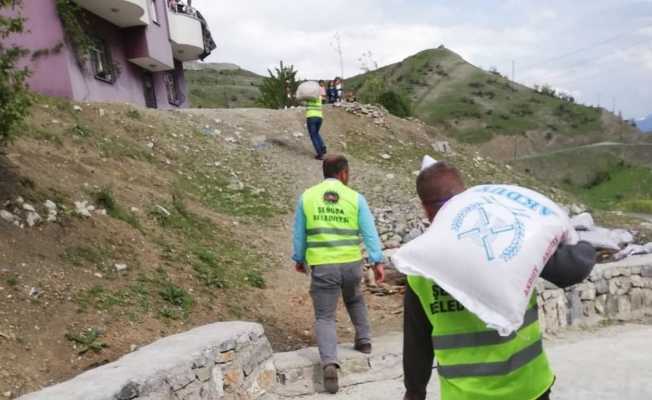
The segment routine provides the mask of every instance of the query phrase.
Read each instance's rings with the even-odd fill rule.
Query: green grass
[[[641,213],[648,214],[652,215],[652,197],[647,199],[643,199],[623,201],[616,206],[622,210],[635,213]]]
[[[18,281],[16,276],[11,276],[6,279],[6,283],[11,287],[13,287],[17,286]]]
[[[176,192],[189,193],[196,195],[205,206],[224,214],[235,216],[245,216],[257,218],[269,218],[289,212],[289,208],[280,207],[272,203],[272,199],[268,193],[257,193],[250,187],[244,184],[244,188],[234,187],[227,176],[217,173],[208,174],[204,171],[197,170],[190,179],[186,177],[181,178],[177,183]]]
[[[186,71],[186,76],[189,87],[189,99],[193,107],[202,108],[249,108],[258,106],[256,101],[260,95],[259,85],[262,83],[262,77],[245,70],[223,70],[219,71],[211,70],[204,70],[200,71]]]
[[[259,288],[264,287],[265,282],[260,270],[262,256],[258,255],[253,249],[235,241],[230,233],[189,211],[180,195],[175,195],[171,204],[164,205],[165,212],[157,207],[153,207],[151,213],[162,227],[170,230],[178,234],[184,243],[182,247],[177,249],[164,242],[160,242],[166,257],[172,261],[178,260],[190,263],[196,278],[207,288],[236,288],[246,286]]]
[[[159,296],[167,303],[160,309],[160,315],[165,318],[177,320],[180,319],[186,319],[191,311],[194,301],[191,295],[184,289],[169,282],[165,282],[158,292]]]
[[[81,245],[70,247],[65,249],[61,259],[77,267],[86,267],[90,265],[94,266],[101,270],[106,270],[110,267],[113,256],[112,252],[109,248],[86,245]]]
[[[79,356],[91,351],[95,353],[100,353],[101,351],[110,346],[100,340],[101,335],[98,329],[92,328],[83,331],[78,334],[71,334],[69,333],[65,334],[65,338],[74,344]]]
[[[642,210],[646,210],[650,203],[652,198],[652,170],[644,167],[625,167],[615,168],[608,172],[607,176],[595,185],[574,190],[585,202],[593,207],[603,209],[616,209],[620,206],[625,207],[628,211],[647,212]]]
[[[102,138],[96,142],[96,146],[97,150],[102,157],[110,158],[120,160],[127,158],[139,161],[150,162],[154,161],[154,158],[151,152],[147,150],[140,144],[116,137],[107,137]]]
[[[118,204],[110,188],[103,188],[93,194],[94,201],[97,206],[106,209],[108,215],[114,218],[122,221],[141,231],[143,230],[142,225],[134,213],[126,210]]]

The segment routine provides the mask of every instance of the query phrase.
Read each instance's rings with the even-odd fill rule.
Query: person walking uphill
[[[307,109],[306,112],[307,128],[316,153],[315,159],[322,160],[327,151],[327,149],[320,134],[320,131],[323,121],[322,100],[320,98],[306,99],[306,105]]]
[[[342,156],[327,156],[323,163],[324,181],[304,192],[297,205],[294,229],[294,253],[295,269],[303,274],[311,270],[311,285],[310,289],[315,315],[315,331],[324,374],[324,386],[329,393],[338,392],[338,374],[336,316],[338,300],[341,294],[355,329],[355,350],[365,353],[371,353],[371,335],[366,306],[361,287],[363,267],[359,235],[363,239],[378,282],[384,281],[384,269],[382,248],[372,215],[364,197],[348,187],[349,173],[348,161]]]
[[[404,303],[404,381],[406,389],[404,400],[425,400],[426,388],[432,372],[434,359],[436,355],[441,394],[441,400],[548,400],[555,378],[542,346],[542,335],[538,320],[536,291],[532,296],[529,309],[525,315],[524,323],[520,330],[508,337],[501,337],[431,280],[416,276],[409,276]],[[454,196],[465,190],[462,178],[457,169],[441,161],[423,170],[417,178],[417,190],[428,219],[433,221],[444,204]],[[585,241],[574,245],[561,245],[545,267],[541,277],[563,288],[579,283],[589,275],[595,263],[595,249]]]

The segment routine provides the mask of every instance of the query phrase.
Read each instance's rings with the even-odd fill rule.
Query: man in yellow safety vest
[[[310,289],[315,315],[315,331],[323,368],[324,386],[329,393],[338,392],[338,374],[336,316],[338,298],[342,296],[355,330],[354,349],[364,353],[371,353],[371,336],[366,307],[361,287],[363,271],[363,257],[360,246],[361,236],[367,250],[369,259],[373,265],[376,281],[381,283],[384,278],[383,252],[372,214],[364,197],[347,186],[349,178],[348,161],[342,156],[328,156],[323,162],[323,174],[325,179],[319,184],[310,188],[303,193],[297,205],[294,228],[294,253],[295,269],[305,274],[311,268],[311,285]]]
[[[315,98],[306,100],[306,114],[307,128],[316,153],[315,159],[322,160],[324,156],[327,152],[327,149],[321,136],[320,131],[323,121],[323,117],[322,102],[321,98]]]
[[[513,336],[501,337],[431,280],[417,276],[409,276],[404,304],[404,381],[406,389],[405,400],[425,400],[426,388],[431,376],[434,359],[436,355],[441,395],[441,400],[548,400],[555,379],[542,346],[542,336],[538,320],[536,293],[532,296],[523,326]],[[429,220],[433,221],[441,207],[451,198],[465,190],[463,179],[457,169],[441,161],[423,170],[417,178],[417,189],[421,202]],[[562,288],[581,282],[589,275],[595,263],[595,249],[585,241],[573,246],[563,244],[545,266],[542,277]]]

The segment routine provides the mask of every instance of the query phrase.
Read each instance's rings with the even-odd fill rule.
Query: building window
[[[168,98],[169,103],[177,107],[181,106],[184,102],[183,95],[180,90],[178,78],[176,71],[169,71],[165,73],[164,78],[167,90]]]
[[[106,42],[100,39],[96,39],[94,45],[90,50],[90,60],[95,78],[110,83],[114,83],[117,79],[115,68],[112,63],[110,52],[110,50],[106,44]]]
[[[156,0],[149,0],[150,2],[150,12],[152,21],[156,24],[160,24],[158,10]]]

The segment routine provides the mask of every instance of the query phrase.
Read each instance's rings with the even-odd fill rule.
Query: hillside
[[[468,63],[458,55],[443,47],[421,52],[400,62],[346,80],[347,90],[352,90],[361,95],[383,81],[385,89],[395,91],[408,98],[415,116],[437,128],[438,131],[464,142],[478,144],[484,153],[503,160],[575,146],[614,140],[629,142],[636,140],[635,130],[605,110],[581,105],[562,99],[544,90],[537,91],[513,82],[495,72],[487,72]]]
[[[291,223],[295,200],[304,189],[320,180],[320,163],[313,158],[301,110],[228,109],[167,112],[104,104],[74,104],[49,98],[39,98],[22,136],[11,146],[0,164],[0,236],[0,296],[0,353],[7,362],[0,365],[0,392],[22,393],[114,359],[157,338],[217,320],[241,319],[262,321],[277,351],[312,343],[312,311],[306,278],[293,272],[290,261]],[[381,235],[388,246],[398,246],[422,216],[414,194],[414,174],[424,153],[459,165],[469,184],[493,182],[517,183],[540,190],[567,204],[575,201],[572,196],[478,155],[473,147],[452,143],[453,153],[443,154],[432,151],[432,142],[442,139],[430,126],[385,115],[379,126],[378,117],[358,116],[339,108],[327,107],[324,134],[331,151],[345,153],[351,160],[352,186],[365,194],[378,218]],[[400,329],[401,296],[367,296],[375,334]],[[30,228],[26,218],[37,211],[43,220]],[[341,340],[350,340],[351,330],[344,323],[340,328]],[[52,221],[46,221],[53,206],[57,212]]]
[[[220,63],[189,63],[184,66],[189,90],[189,97],[193,107],[202,108],[232,108],[257,107],[256,101],[260,93],[258,87],[262,81],[263,77],[241,68],[234,64]]]

